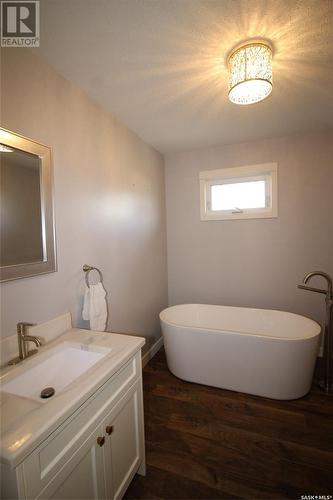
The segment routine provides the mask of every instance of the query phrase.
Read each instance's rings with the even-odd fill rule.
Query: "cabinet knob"
[[[103,436],[104,437],[99,436],[98,438],[97,436],[97,444],[102,447],[104,445],[105,441],[105,437]]]
[[[109,425],[107,426],[106,427],[106,433],[109,435],[111,435],[113,431],[113,426]]]

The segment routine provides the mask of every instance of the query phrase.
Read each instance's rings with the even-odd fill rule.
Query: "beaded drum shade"
[[[230,101],[237,104],[245,105],[258,102],[266,98],[272,92],[272,50],[268,45],[261,43],[250,43],[239,48],[232,53],[229,58],[229,69],[230,73],[229,86],[229,97]]]

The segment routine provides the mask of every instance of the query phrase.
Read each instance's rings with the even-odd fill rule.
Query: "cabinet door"
[[[41,499],[55,499],[60,500],[72,499],[81,500],[106,499],[103,459],[103,448],[97,442],[98,438],[102,437],[102,430],[100,425],[88,438],[84,443],[74,454],[71,458],[37,497]]]
[[[140,379],[128,392],[104,420],[102,423],[103,429],[103,434],[107,437],[104,448],[105,470],[107,493],[107,498],[121,499],[136,472],[144,460],[144,437],[143,422],[142,399],[142,380]]]

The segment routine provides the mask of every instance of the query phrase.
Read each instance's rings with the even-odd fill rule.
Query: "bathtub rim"
[[[313,339],[321,335],[323,330],[321,325],[318,322],[307,316],[287,311],[276,309],[269,309],[257,308],[242,306],[233,306],[217,304],[183,303],[170,306],[162,310],[159,314],[160,321],[172,327],[175,327],[183,329],[190,329],[199,331],[204,330],[209,333],[216,334],[221,333],[243,335],[249,337],[255,337],[263,339],[286,341],[303,341]],[[292,338],[288,337],[272,336],[250,332],[242,332],[235,330],[222,329],[202,327],[191,325],[182,325],[162,318],[162,314],[167,311],[167,310],[187,305],[192,306],[205,306],[226,307],[236,309],[250,309],[256,311],[268,311],[277,312],[299,317],[311,321],[315,326],[319,328],[319,332],[307,336]]]

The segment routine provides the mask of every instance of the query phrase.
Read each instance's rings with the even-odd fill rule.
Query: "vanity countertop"
[[[54,341],[40,348],[39,353],[15,366],[6,368],[0,372],[0,382],[5,383],[12,378],[13,374],[19,374],[35,364],[35,359],[42,354],[64,342],[72,342],[85,346],[93,346],[111,349],[101,360],[70,384],[59,394],[47,401],[30,399],[0,391],[1,433],[0,461],[12,467],[18,465],[25,457],[84,403],[90,397],[138,351],[142,348],[145,342],[144,338],[120,334],[79,329],[74,329],[69,330]]]

